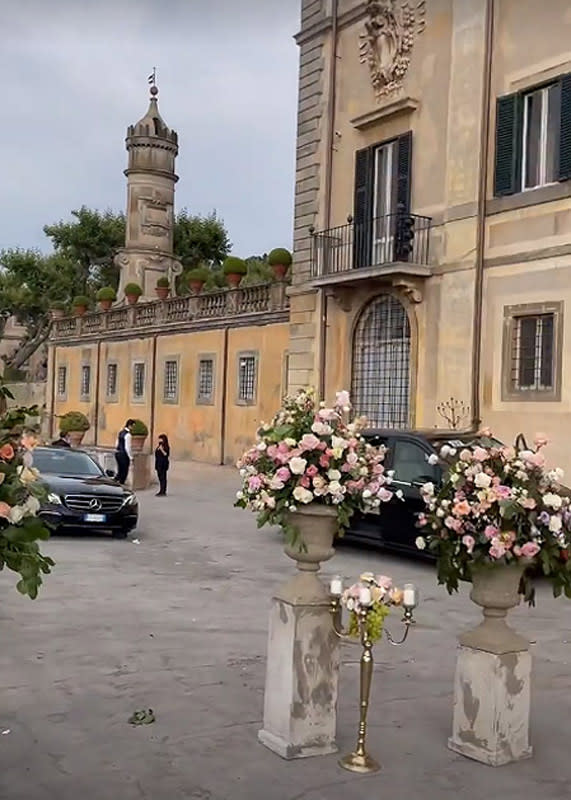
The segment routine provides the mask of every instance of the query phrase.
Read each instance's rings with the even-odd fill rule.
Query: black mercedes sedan
[[[138,524],[138,502],[135,494],[117,483],[110,474],[106,474],[91,456],[80,450],[55,447],[36,447],[33,452],[33,466],[40,472],[40,478],[49,493],[38,515],[56,532],[66,530],[89,530],[110,531],[114,538],[125,538]]]
[[[391,489],[402,492],[402,500],[394,497],[387,503],[381,504],[380,512],[363,514],[356,513],[351,520],[351,526],[344,537],[351,541],[361,541],[395,551],[408,551],[420,555],[415,542],[420,533],[416,524],[418,514],[426,509],[419,488],[430,481],[438,488],[443,478],[442,466],[428,462],[431,455],[438,454],[445,444],[456,449],[479,444],[484,447],[501,446],[500,441],[480,435],[441,430],[421,431],[391,430],[370,430],[363,433],[370,445],[387,447],[384,465],[386,470],[392,470],[394,474]],[[430,557],[429,551],[424,551],[423,556]]]

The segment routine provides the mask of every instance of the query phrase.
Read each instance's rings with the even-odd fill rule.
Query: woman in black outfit
[[[161,434],[158,438],[158,445],[155,451],[155,469],[159,483],[159,491],[156,496],[166,496],[167,490],[167,473],[169,468],[170,448],[167,435]]]

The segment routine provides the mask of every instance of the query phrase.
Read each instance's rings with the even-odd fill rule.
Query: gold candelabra
[[[366,750],[367,718],[373,671],[373,644],[368,633],[367,618],[372,606],[361,605],[355,610],[358,626],[358,640],[342,627],[342,585],[340,577],[336,577],[331,582],[331,612],[335,634],[343,641],[363,646],[360,662],[360,712],[357,743],[353,751],[339,760],[339,765],[347,770],[363,774],[375,772],[380,769],[380,765]],[[412,584],[405,584],[402,603],[404,614],[402,622],[405,626],[403,636],[398,640],[393,637],[388,629],[383,626],[383,632],[392,646],[403,645],[408,636],[410,626],[414,624],[413,613],[418,603],[418,592]]]

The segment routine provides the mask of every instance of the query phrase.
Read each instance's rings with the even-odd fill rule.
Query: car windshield
[[[90,456],[85,453],[62,448],[47,450],[36,449],[33,454],[33,466],[39,470],[40,474],[50,474],[80,476],[100,476],[102,473],[98,465]]]

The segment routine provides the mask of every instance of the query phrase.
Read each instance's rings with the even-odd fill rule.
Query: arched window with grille
[[[409,427],[410,395],[410,344],[411,340],[410,325],[406,309],[396,298],[388,294],[383,294],[374,299],[363,310],[354,331],[352,370],[352,400],[358,414],[366,416],[371,427],[404,428]]]

